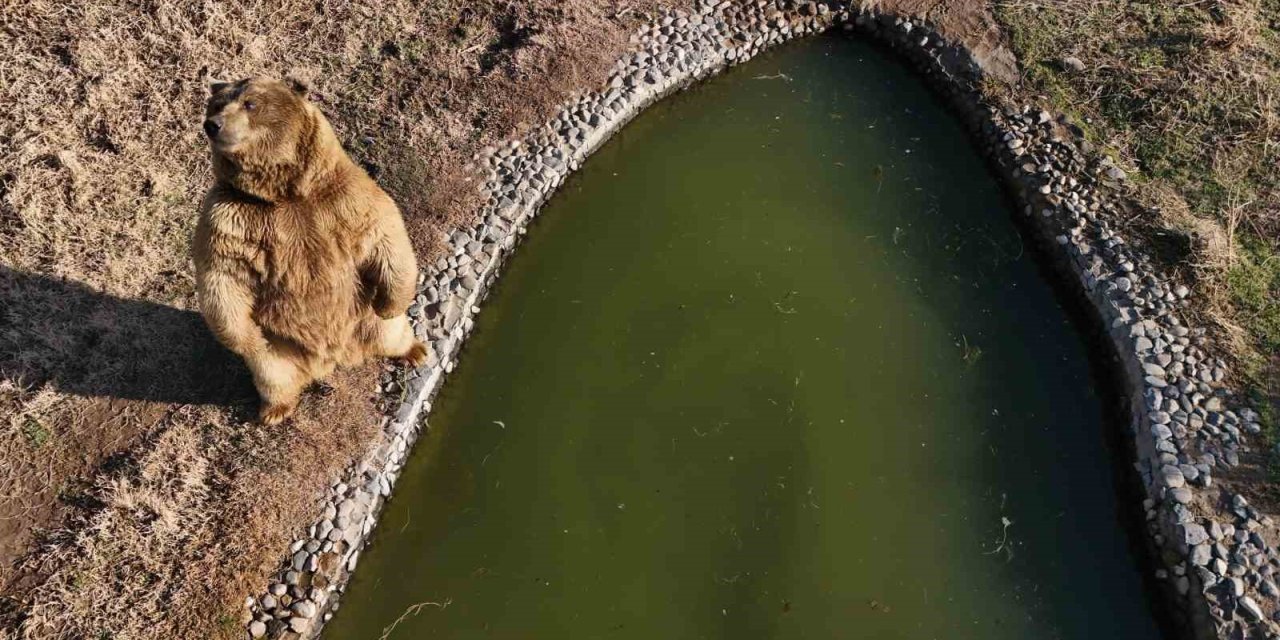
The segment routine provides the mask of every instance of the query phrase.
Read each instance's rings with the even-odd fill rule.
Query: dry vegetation
[[[473,214],[477,196],[463,165],[480,146],[544,119],[572,88],[597,83],[653,2],[338,1],[221,2],[0,0],[0,308],[0,634],[74,638],[153,638],[238,636],[238,599],[257,588],[288,544],[292,527],[311,518],[319,489],[357,456],[377,425],[371,368],[340,375],[328,397],[309,396],[297,421],[276,429],[247,423],[255,401],[241,365],[213,343],[195,313],[187,247],[197,204],[211,177],[199,125],[208,81],[259,74],[292,75],[307,81],[351,150],[401,203],[421,257],[429,260],[443,226]]]
[[[1273,409],[1280,386],[1280,169],[1280,2],[1273,0],[1206,0],[1190,2],[1109,0],[1065,1],[1008,0],[994,4],[1022,66],[1029,91],[1041,93],[1079,124],[1090,141],[1105,148],[1133,176],[1132,196],[1147,208],[1131,221],[1135,237],[1145,239],[1154,253],[1190,280],[1209,298],[1200,321],[1220,328],[1262,410]],[[1083,64],[1073,70],[1071,57]]]
[[[334,381],[334,394],[308,397],[297,421],[270,430],[246,422],[256,402],[241,365],[213,343],[195,313],[187,243],[198,201],[210,178],[198,123],[209,79],[291,74],[308,82],[350,150],[401,202],[421,257],[430,258],[442,226],[474,215],[477,195],[464,164],[478,148],[544,119],[572,89],[596,84],[646,12],[674,0],[478,1],[297,0],[181,3],[169,0],[0,0],[0,320],[0,637],[24,623],[27,637],[114,638],[237,637],[240,598],[258,587],[288,543],[292,526],[310,519],[320,487],[356,456],[375,428],[372,369],[348,372]],[[1276,368],[1263,357],[1280,352],[1280,259],[1277,254],[1275,90],[1277,86],[1276,4],[1240,0],[1191,2],[1097,0],[1068,2],[1012,0],[994,5],[1024,66],[1028,86],[1071,114],[1135,174],[1136,195],[1160,213],[1134,220],[1135,231],[1158,249],[1181,230],[1200,234],[1196,253],[1160,252],[1213,295],[1218,324],[1236,337],[1256,384]],[[961,38],[998,39],[983,2],[884,1],[954,22]],[[1065,54],[1082,59],[1083,72],[1063,68]]]

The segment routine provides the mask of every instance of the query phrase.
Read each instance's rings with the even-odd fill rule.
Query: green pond
[[[596,638],[1142,639],[1161,636],[1122,517],[1108,412],[1084,342],[1015,228],[1011,209],[959,124],[906,68],[868,44],[822,36],[783,47],[654,106],[608,143],[554,196],[505,270],[435,408],[326,635],[327,639]]]

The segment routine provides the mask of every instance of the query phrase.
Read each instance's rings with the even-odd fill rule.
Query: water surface
[[[487,303],[464,355],[435,404],[430,432],[418,445],[327,636],[330,640],[388,638],[609,638],[1140,639],[1158,636],[1120,521],[1104,416],[1082,343],[1022,244],[1000,192],[959,127],[905,69],[865,44],[818,37],[777,50],[652,108],[596,154],[548,205]]]

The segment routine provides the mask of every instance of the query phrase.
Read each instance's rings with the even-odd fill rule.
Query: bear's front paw
[[[296,404],[264,404],[260,410],[259,415],[261,422],[268,426],[273,426],[278,425],[290,417],[296,408]]]
[[[414,368],[419,368],[427,363],[428,355],[428,347],[422,342],[417,340],[410,348],[403,357],[407,364]]]

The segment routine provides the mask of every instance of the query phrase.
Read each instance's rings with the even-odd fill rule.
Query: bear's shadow
[[[0,378],[30,389],[48,382],[61,392],[88,397],[109,397],[170,403],[236,406],[254,402],[256,397],[247,369],[239,358],[218,344],[197,313],[150,302],[124,299],[95,291],[84,284],[0,267]]]

